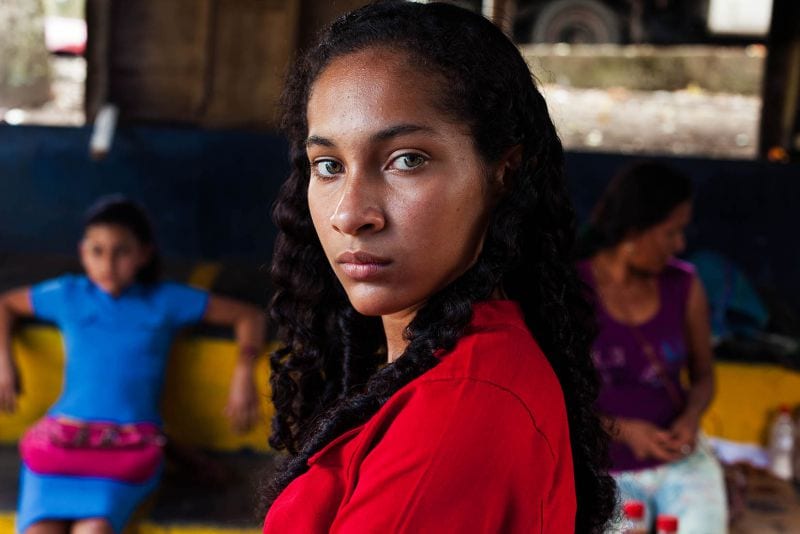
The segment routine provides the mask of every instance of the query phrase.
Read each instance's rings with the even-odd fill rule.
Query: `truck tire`
[[[550,43],[562,42],[573,43],[622,43],[622,33],[618,16],[612,9],[596,0],[553,0],[543,7],[533,22],[530,35],[531,42]]]

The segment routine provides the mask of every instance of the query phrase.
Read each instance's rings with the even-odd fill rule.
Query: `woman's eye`
[[[330,177],[343,172],[343,165],[335,160],[322,160],[314,163],[314,169],[317,174],[324,177]]]
[[[406,171],[415,169],[423,165],[427,161],[425,157],[419,154],[413,153],[407,153],[395,158],[392,163],[393,167],[399,170]]]

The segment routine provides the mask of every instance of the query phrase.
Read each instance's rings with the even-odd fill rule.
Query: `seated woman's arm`
[[[232,299],[211,294],[202,321],[209,323],[233,327],[239,351],[239,356],[232,376],[228,403],[225,410],[235,430],[242,432],[250,429],[255,423],[258,416],[259,403],[253,373],[253,365],[255,358],[261,351],[265,343],[266,329],[266,318],[264,313],[254,306]]]
[[[690,386],[688,391],[686,408],[679,418],[673,423],[671,429],[676,446],[680,448],[687,445],[693,449],[702,416],[709,406],[713,398],[715,385],[708,304],[704,289],[698,277],[695,275],[690,290],[685,323],[688,354],[688,366]]]
[[[33,316],[33,310],[30,297],[30,288],[24,287],[6,292],[0,296],[0,411],[13,412],[16,407],[16,399],[19,389],[18,377],[13,362],[11,354],[11,331],[15,318],[23,316]]]

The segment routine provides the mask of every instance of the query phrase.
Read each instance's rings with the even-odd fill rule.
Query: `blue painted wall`
[[[123,128],[118,131],[111,151],[103,161],[93,161],[88,156],[89,128],[0,127],[0,252],[38,252],[72,253],[80,236],[82,214],[95,199],[104,194],[121,192],[143,203],[151,213],[162,250],[166,256],[181,258],[268,260],[275,235],[270,220],[270,205],[281,182],[288,172],[287,146],[281,137],[260,133],[141,127]]]
[[[0,252],[71,253],[80,234],[81,213],[98,195],[120,191],[144,203],[152,213],[163,252],[167,258],[246,261],[259,266],[268,261],[274,241],[274,231],[269,218],[270,205],[282,180],[288,174],[287,145],[281,137],[263,133],[126,126],[118,131],[110,155],[99,163],[88,158],[89,129],[0,126]],[[800,308],[800,245],[797,204],[800,200],[800,165],[778,165],[759,162],[672,158],[668,161],[693,176],[697,191],[695,219],[689,232],[690,249],[707,248],[718,250],[740,264],[757,284],[775,289]],[[584,220],[609,178],[631,157],[611,154],[570,153],[567,157],[567,169],[579,217]]]

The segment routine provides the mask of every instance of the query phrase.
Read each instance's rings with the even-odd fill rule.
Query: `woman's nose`
[[[110,259],[104,264],[103,269],[105,276],[114,276],[116,272],[117,268],[116,262],[112,259]]]
[[[330,219],[333,227],[340,233],[351,235],[356,235],[368,232],[378,232],[384,228],[386,222],[383,208],[383,194],[380,185],[372,183],[368,177],[354,176],[347,179],[341,192],[335,209]]]

